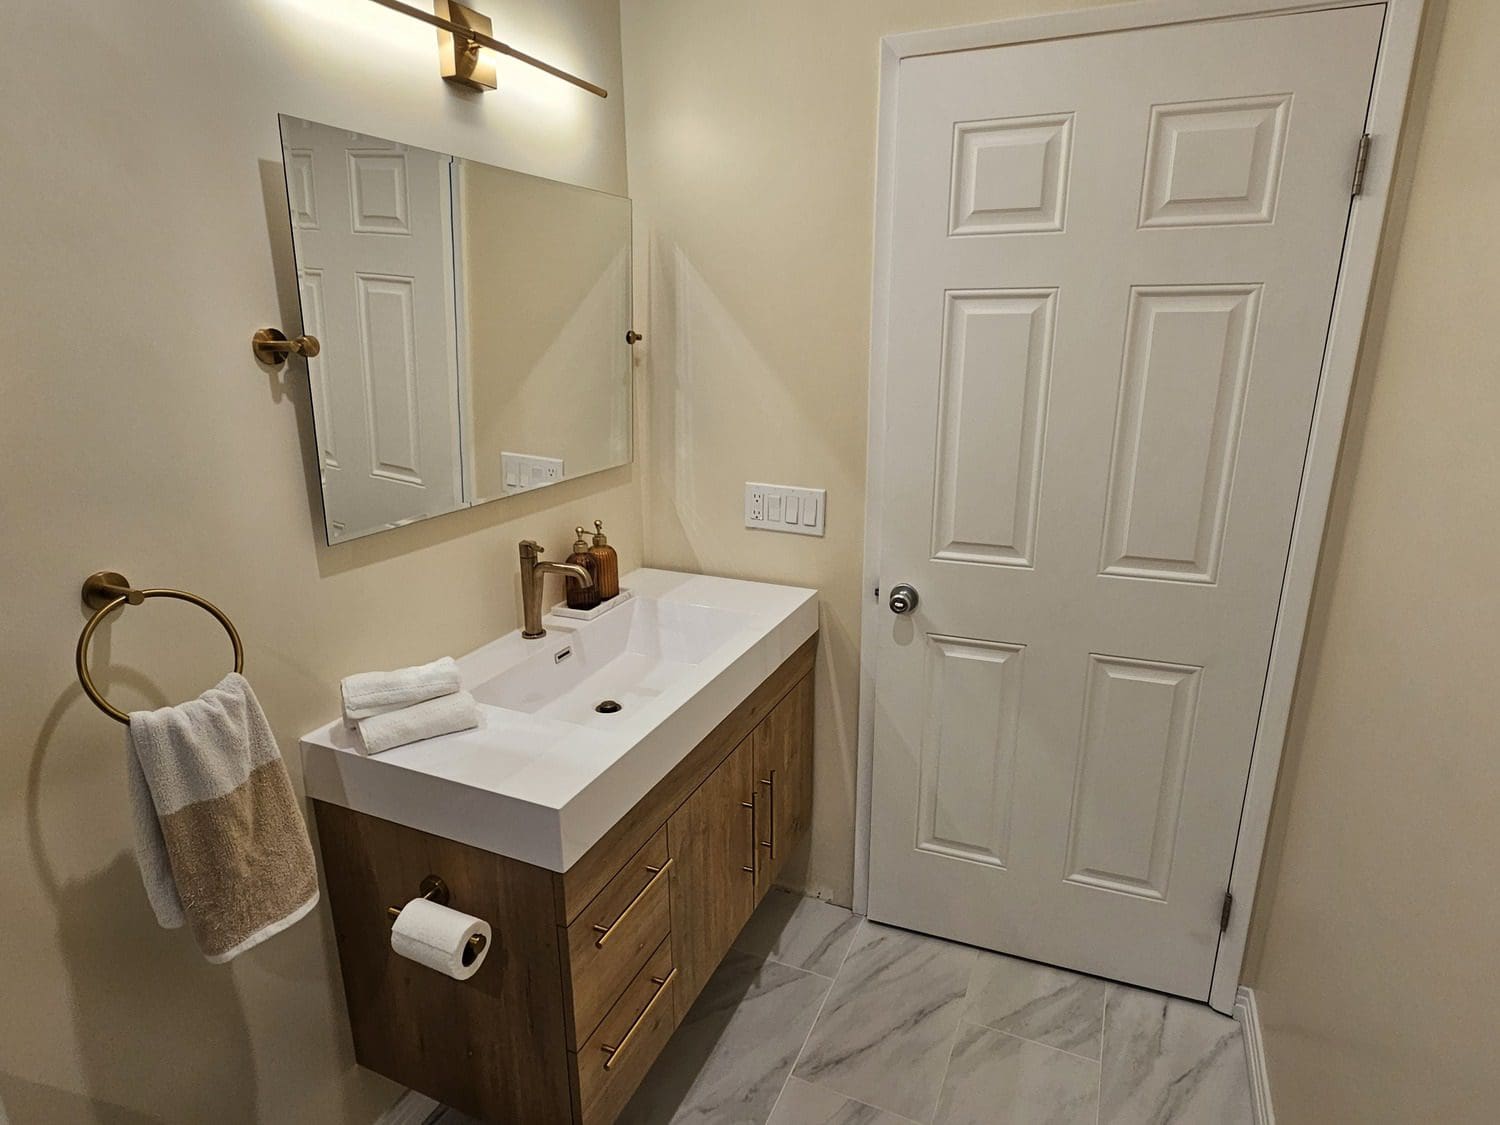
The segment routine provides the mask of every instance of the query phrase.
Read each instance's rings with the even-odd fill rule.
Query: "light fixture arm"
[[[466,43],[485,47],[534,67],[603,98],[607,98],[608,92],[604,88],[516,49],[488,35],[450,19],[430,13],[399,0],[372,0],[377,4],[406,15],[453,35]]]

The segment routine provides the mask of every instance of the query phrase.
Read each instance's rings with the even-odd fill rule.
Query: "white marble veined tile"
[[[959,1029],[943,1085],[934,1125],[995,1125],[1094,1125],[1098,1118],[1099,1064],[1087,1059],[985,1027],[964,1023]]]
[[[1253,1119],[1241,1029],[1234,1020],[1191,1002],[1113,984],[1107,990],[1103,1039],[1100,1120],[1107,1125],[1193,1125],[1208,1121],[1216,1125],[1250,1125]]]
[[[1106,981],[998,954],[981,953],[978,958],[970,984],[966,1020],[1096,1060],[1100,1055]]]
[[[1097,1125],[1251,1125],[1253,1117],[1240,1026],[1204,1006],[864,921],[827,904],[775,891],[747,926],[619,1120],[622,1125]],[[478,1125],[450,1110],[441,1125]]]
[[[767,1125],[913,1125],[908,1119],[862,1103],[831,1090],[792,1077],[788,1081]]]
[[[861,920],[848,909],[779,889],[773,889],[767,895],[735,942],[735,948],[831,978],[836,975]]]
[[[798,1077],[828,1087],[864,1103],[925,1122],[935,1104],[964,1002],[975,953],[964,947],[867,922],[861,928],[837,978],[794,1072]]]
[[[622,1125],[762,1125],[766,1121],[832,982],[822,976],[732,950],[710,979],[619,1120]]]

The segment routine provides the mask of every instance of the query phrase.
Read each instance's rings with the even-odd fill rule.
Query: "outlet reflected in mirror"
[[[307,361],[328,542],[339,542],[625,464],[631,460],[630,200],[284,115],[280,121],[303,329],[321,339],[321,355]]]

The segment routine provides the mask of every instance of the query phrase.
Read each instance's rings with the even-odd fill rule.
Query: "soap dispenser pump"
[[[595,530],[590,551],[597,563],[595,575],[601,601],[606,601],[617,596],[619,592],[619,575],[617,551],[609,545],[603,530],[602,521],[595,519],[594,524]]]
[[[593,585],[586,586],[577,578],[569,576],[565,579],[566,603],[569,608],[579,610],[589,610],[597,607],[601,602],[598,560],[591,553],[583,526],[575,528],[577,537],[573,547],[573,553],[567,558],[566,563],[581,566],[593,576]]]

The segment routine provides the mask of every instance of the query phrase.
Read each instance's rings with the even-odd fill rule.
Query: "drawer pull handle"
[[[757,845],[758,835],[758,799],[757,792],[752,789],[750,800],[741,802],[741,807],[750,811],[751,839],[751,865],[742,865],[742,871],[754,875],[758,875],[760,866],[760,857]]]
[[[774,861],[777,857],[776,809],[777,805],[775,788],[776,780],[776,770],[770,770],[769,777],[761,779],[761,784],[768,787],[770,804],[769,819],[769,840],[759,842],[762,846],[770,849],[770,858]]]
[[[591,928],[600,935],[595,942],[596,948],[602,948],[610,937],[672,866],[673,858],[668,858],[666,862],[658,868],[647,864],[646,870],[652,874],[652,878],[632,900],[615,920],[607,926],[596,924]]]
[[[615,1065],[639,1028],[647,1019],[657,1002],[666,991],[678,974],[675,966],[666,977],[651,977],[652,981],[658,986],[651,999],[621,1039],[617,1045],[602,1045],[601,1049],[608,1057],[604,1063],[604,1070],[610,1070]]]

